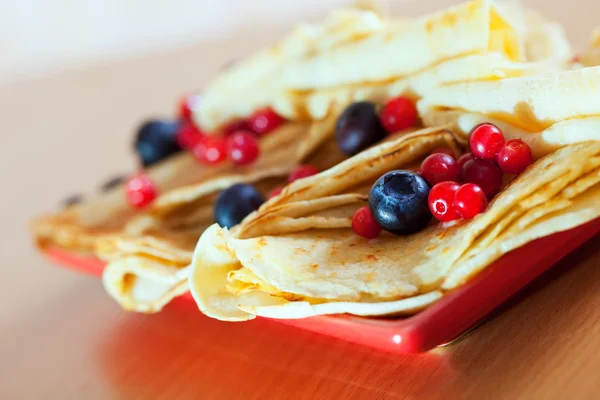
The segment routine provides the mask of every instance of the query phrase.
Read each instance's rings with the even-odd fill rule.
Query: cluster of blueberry
[[[368,207],[363,207],[354,214],[352,226],[355,232],[361,236],[370,239],[378,236],[382,230],[397,234],[408,234],[413,233],[425,227],[433,216],[442,223],[460,219],[471,219],[486,209],[488,203],[502,188],[503,174],[520,174],[532,163],[532,155],[530,147],[520,139],[506,141],[500,129],[494,125],[486,123],[474,127],[469,137],[469,145],[471,152],[465,154],[456,160],[448,149],[437,149],[422,162],[419,174],[412,171],[393,171],[386,174],[377,181],[370,191]]]

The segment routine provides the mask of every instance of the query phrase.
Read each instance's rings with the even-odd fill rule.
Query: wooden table
[[[54,205],[69,192],[92,192],[104,178],[134,169],[130,146],[133,131],[144,115],[169,115],[179,94],[202,86],[224,61],[272,39],[249,30],[242,32],[243,41],[215,41],[178,50],[0,86],[2,216],[0,228],[2,287],[0,298],[0,399],[149,399],[153,398],[252,399],[288,398],[325,399],[352,398],[380,399],[397,398],[544,398],[598,399],[600,360],[600,237],[593,240],[563,261],[555,270],[500,313],[456,343],[423,355],[398,356],[383,353],[265,321],[231,324],[205,319],[189,304],[176,303],[158,315],[127,314],[105,295],[99,281],[49,266],[33,249],[25,226],[27,218]],[[590,29],[591,12],[581,12],[588,24],[571,22],[579,39]],[[554,5],[548,6],[556,18],[560,11]]]

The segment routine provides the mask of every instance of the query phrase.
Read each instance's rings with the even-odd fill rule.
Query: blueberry
[[[147,120],[138,130],[136,136],[134,145],[137,153],[143,166],[147,167],[152,165],[181,150],[176,140],[179,125],[177,122],[162,120]]]
[[[82,202],[83,200],[83,196],[81,195],[72,195],[63,200],[61,203],[64,208],[69,208],[67,207],[73,206]]]
[[[223,191],[218,197],[214,206],[214,219],[220,226],[230,228],[240,223],[247,215],[256,210],[263,204],[265,200],[261,193],[253,186],[247,184],[236,184]]]
[[[121,175],[120,176],[116,176],[108,180],[100,186],[100,191],[104,192],[114,188],[119,185],[120,185],[125,181],[126,177]]]
[[[357,102],[348,106],[339,117],[336,124],[335,137],[338,145],[342,152],[348,155],[353,155],[378,142],[386,136],[386,132],[381,123],[377,112],[377,108],[375,104],[371,102]]]
[[[428,197],[430,189],[429,183],[418,174],[411,171],[398,170],[389,172],[378,179],[371,189],[369,197],[369,203],[372,214],[379,225],[385,230],[398,235],[410,234],[419,231],[427,225],[432,217],[428,205]]]

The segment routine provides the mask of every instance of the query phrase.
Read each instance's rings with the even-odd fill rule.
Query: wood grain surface
[[[146,116],[171,115],[178,95],[200,87],[228,60],[270,41],[274,35],[244,27],[237,35],[244,40],[218,39],[191,46],[39,78],[6,83],[0,87],[0,181],[1,185],[0,256],[0,399],[422,399],[487,398],[512,399],[598,399],[600,391],[600,246],[600,236],[587,243],[489,320],[457,342],[423,355],[395,356],[262,320],[239,324],[218,322],[202,317],[192,305],[178,302],[156,316],[125,313],[105,295],[99,281],[51,266],[34,251],[27,230],[27,220],[35,214],[52,208],[69,193],[92,193],[105,178],[135,169],[130,144],[135,127]],[[562,18],[574,31],[581,46],[593,23],[591,15],[600,16],[600,3],[579,1],[567,3],[537,1],[555,18]]]

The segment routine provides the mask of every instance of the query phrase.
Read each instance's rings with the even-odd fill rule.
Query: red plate
[[[380,319],[349,316],[323,316],[294,320],[276,320],[285,324],[361,344],[396,353],[423,352],[454,340],[482,320],[492,311],[561,259],[600,231],[600,217],[588,224],[534,241],[504,256],[475,278],[462,287],[448,294],[432,306],[417,315],[401,319]],[[53,262],[100,277],[103,267],[102,261],[92,258],[84,258],[56,249],[50,249],[45,253]],[[193,301],[190,295],[182,296],[183,301]]]

